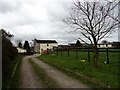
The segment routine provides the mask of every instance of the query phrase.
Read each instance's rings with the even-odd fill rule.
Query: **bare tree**
[[[120,23],[120,22],[119,22],[109,16],[112,16],[113,13],[114,15],[113,10],[117,7],[115,6],[119,5],[112,2],[107,2],[107,1],[103,3],[101,2],[83,2],[85,3],[81,2],[77,1],[78,2],[74,2],[74,7],[72,8],[73,12],[71,12],[69,16],[63,20],[63,21],[69,25],[73,28],[75,29],[72,31],[79,31],[81,36],[83,37],[79,37],[80,40],[86,43],[87,43],[85,39],[89,40],[93,48],[92,48],[94,52],[93,51],[94,55],[93,64],[96,68],[98,65],[98,51],[97,47],[98,41],[105,37],[110,36],[108,35],[112,33],[112,31],[116,30],[116,29]],[[115,18],[115,14],[114,17],[115,19],[117,16]]]
[[[118,13],[117,16],[115,17],[113,15],[110,14],[108,14],[109,17],[120,23],[120,1],[118,1],[116,5],[118,9]],[[115,0],[116,1],[116,0]],[[116,2],[115,3],[116,3]]]

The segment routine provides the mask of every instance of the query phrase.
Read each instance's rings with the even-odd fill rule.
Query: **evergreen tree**
[[[29,42],[27,41],[25,41],[23,48],[27,50],[28,53],[30,50]]]
[[[22,43],[20,41],[18,44],[19,49],[20,48],[22,48]]]
[[[78,39],[76,42],[76,46],[82,46],[82,45]]]

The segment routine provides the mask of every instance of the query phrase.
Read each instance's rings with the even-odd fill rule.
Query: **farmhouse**
[[[55,47],[58,47],[58,45],[57,41],[53,40],[39,40],[35,39],[34,42],[34,50],[36,53],[40,53],[40,54],[44,53],[48,53],[49,51],[53,51],[54,46]]]

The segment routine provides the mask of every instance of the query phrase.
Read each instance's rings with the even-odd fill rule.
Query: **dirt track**
[[[42,84],[42,83],[38,78],[34,72],[29,62],[28,61],[30,57],[31,59],[31,56],[27,56],[25,57],[24,57],[22,61],[21,72],[21,79],[19,80],[21,80],[20,84],[20,88],[43,88],[46,86]]]
[[[77,80],[72,78],[64,73],[51,66],[47,64],[42,61],[38,60],[37,58],[33,57],[32,59],[35,63],[39,65],[39,67],[43,69],[47,74],[47,75],[53,79],[59,86],[59,87],[64,88],[90,88]]]
[[[28,61],[29,59],[27,58],[32,58],[32,59],[35,63],[39,65],[39,67],[45,71],[46,75],[47,75],[52,79],[54,80],[52,81],[56,81],[55,82],[59,87],[57,88],[90,88],[79,81],[75,79],[74,79],[62,72],[51,66],[47,64],[42,61],[38,60],[35,55],[32,56],[28,56],[24,57],[23,61],[22,61],[21,76],[21,87],[24,88],[43,88],[45,87],[38,79],[31,66],[29,62]]]

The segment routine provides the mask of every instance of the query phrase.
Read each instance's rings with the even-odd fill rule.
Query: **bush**
[[[11,77],[15,63],[16,63],[15,59],[18,53],[16,48],[14,47],[13,46],[11,42],[7,37],[8,36],[6,36],[2,34],[2,84],[3,82],[2,87],[4,88],[8,88],[9,86]]]

